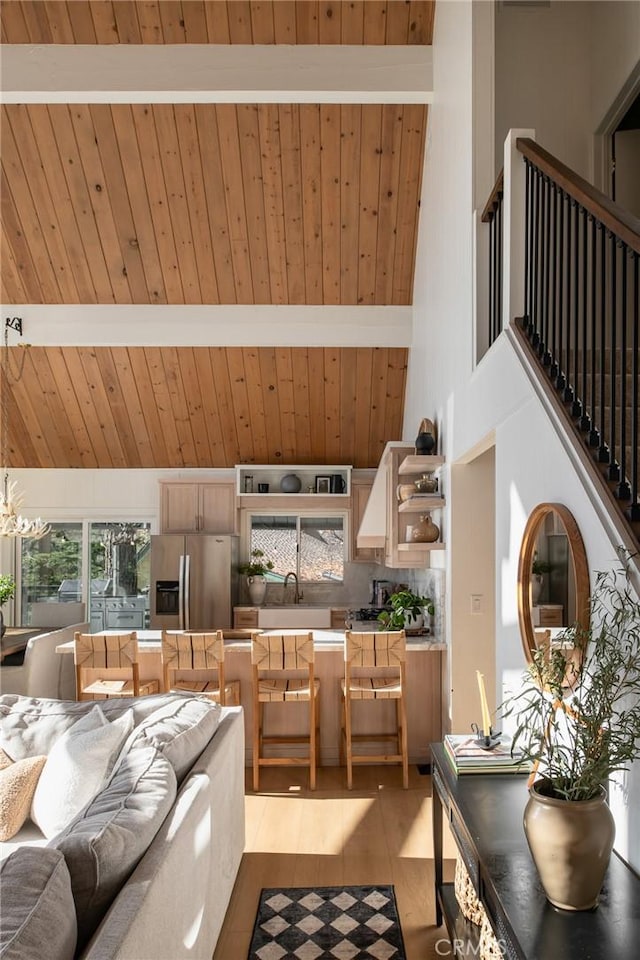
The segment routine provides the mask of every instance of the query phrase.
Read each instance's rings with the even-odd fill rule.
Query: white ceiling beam
[[[21,341],[36,346],[259,346],[410,347],[412,340],[412,307],[408,306],[246,305],[47,305],[2,305],[3,317],[21,317],[23,330],[22,339],[10,331],[10,345]]]
[[[430,103],[433,98],[432,50],[429,46],[263,45],[106,45],[4,45],[0,67],[1,101],[7,103],[119,103],[186,102],[253,103],[266,102],[329,103]]]

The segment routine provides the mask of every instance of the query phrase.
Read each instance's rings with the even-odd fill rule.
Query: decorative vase
[[[428,472],[423,474],[421,478],[413,482],[417,491],[421,493],[427,493],[432,494],[437,492],[438,486],[438,480],[434,476],[433,472]]]
[[[545,795],[544,790],[548,788],[548,781],[540,780],[531,787],[524,813],[524,828],[531,853],[547,898],[554,906],[571,911],[589,910],[596,906],[612,850],[615,834],[615,822],[607,804],[605,790],[600,787],[600,794],[595,799],[579,801],[565,800]]]
[[[531,581],[531,601],[533,606],[537,606],[539,604],[544,584],[544,576],[541,574],[532,574]]]
[[[267,584],[266,578],[262,575],[257,575],[253,576],[248,576],[247,581],[250,598],[253,605],[259,606],[264,602]]]
[[[432,453],[436,445],[433,423],[425,417],[421,422],[415,444],[415,449],[416,455],[428,455]]]
[[[302,484],[300,478],[295,474],[288,474],[283,476],[280,482],[280,490],[284,493],[298,493],[301,489]]]
[[[398,502],[404,502],[416,493],[415,483],[408,483],[406,484],[398,484],[396,490],[396,494]]]
[[[433,542],[437,541],[440,533],[439,527],[433,522],[429,514],[420,515],[418,522],[413,525],[411,537],[412,542]]]

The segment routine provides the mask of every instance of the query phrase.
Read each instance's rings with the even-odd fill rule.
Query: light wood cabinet
[[[240,608],[235,607],[234,610],[234,628],[257,628],[259,616],[258,608],[250,608],[246,607]]]
[[[340,630],[345,630],[347,612],[346,608],[332,608],[330,616],[330,625],[331,629]]]
[[[363,562],[370,563],[375,562],[378,558],[376,549],[372,547],[357,547],[357,536],[372,488],[372,481],[359,481],[354,478],[352,482],[351,539],[351,562]]]
[[[162,533],[204,533],[233,534],[237,532],[237,518],[235,486],[234,482],[191,482],[172,481],[160,483],[160,524]]]
[[[406,449],[400,446],[391,447],[387,452],[386,465],[387,472],[387,531],[385,545],[385,565],[395,568],[416,568],[425,566],[431,552],[445,549],[444,542],[419,543],[410,541],[408,529],[420,515],[439,510],[446,504],[442,496],[417,497],[401,502],[397,499],[397,490],[399,483],[412,481],[420,477],[423,473],[436,471],[445,462],[442,456],[418,456],[411,452],[413,448],[409,445]]]

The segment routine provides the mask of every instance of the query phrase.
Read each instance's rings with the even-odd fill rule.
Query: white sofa
[[[41,931],[33,918],[38,912],[25,903],[25,926],[15,935],[16,925],[0,938],[0,957],[7,960],[35,960],[46,955],[48,960],[117,960],[211,960],[227,908],[244,847],[244,727],[241,707],[218,709],[219,725],[202,746],[196,742],[202,731],[194,723],[195,737],[185,728],[186,748],[172,730],[163,731],[155,717],[189,711],[197,698],[161,695],[130,701],[101,701],[100,706],[111,720],[133,703],[139,747],[130,749],[106,787],[69,826],[37,852],[29,846],[4,845],[13,851],[0,867],[0,880],[5,907],[0,922],[2,928],[12,923],[4,914],[22,906],[6,900],[8,891],[25,890],[20,874],[21,858],[37,856],[50,858],[56,889],[50,910],[57,918],[54,943],[46,903],[42,903]],[[127,762],[135,763],[156,750],[164,767],[175,766],[177,788],[166,813],[141,826],[142,835],[151,821],[157,832],[117,889],[103,911],[104,893],[88,889],[87,878],[121,868],[120,859],[139,832],[135,821],[128,821],[125,831],[110,833],[112,810],[124,805],[144,814],[146,799],[140,778],[123,792]],[[36,726],[30,723],[29,706],[36,710],[41,702],[3,695],[0,699],[0,744],[13,759],[21,746],[25,757],[43,752]],[[75,911],[79,947],[69,952],[69,941],[75,935],[59,921]],[[67,704],[74,722],[83,708],[93,708],[93,703]],[[69,727],[65,720],[59,721],[56,737]],[[22,830],[34,843],[34,825]],[[44,934],[47,945],[29,946]],[[33,860],[26,860],[23,872],[33,871]],[[111,863],[93,863],[102,856]],[[196,748],[195,760],[186,756]],[[71,887],[64,876],[68,867]],[[96,911],[100,916],[93,930]]]
[[[89,628],[88,622],[79,622],[31,637],[27,643],[23,663],[19,665],[0,665],[0,694],[16,694],[29,697],[54,698],[68,700],[75,698],[75,674],[72,656],[56,654],[56,646],[73,639],[75,631],[86,632]]]

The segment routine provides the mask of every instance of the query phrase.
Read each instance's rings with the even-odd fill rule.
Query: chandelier
[[[0,410],[1,414],[0,431],[0,448],[2,468],[2,486],[0,490],[0,537],[4,537],[40,539],[49,532],[51,526],[40,518],[29,519],[20,515],[20,509],[24,499],[17,491],[17,484],[9,480],[8,465],[9,402],[9,329],[14,329],[21,337],[22,333],[22,322],[19,317],[5,319],[4,340],[4,347],[0,372]]]

